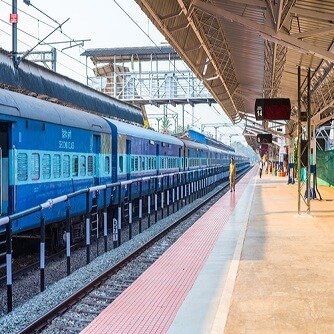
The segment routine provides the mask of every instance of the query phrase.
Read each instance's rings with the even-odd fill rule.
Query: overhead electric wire
[[[91,69],[89,70],[94,71],[94,69],[90,67],[77,58],[75,58],[62,50],[54,47],[51,43],[44,42],[43,45],[47,45],[55,49],[63,54],[86,68]],[[56,27],[32,15],[21,9],[17,8],[17,10],[28,16],[33,19],[53,29],[57,28]],[[57,63],[67,69],[83,78],[87,77],[58,61]],[[32,38],[36,39],[38,41],[42,40],[41,39],[17,27],[18,30]],[[42,13],[54,22],[60,25],[57,21],[45,13],[41,11],[34,6],[32,7],[38,10],[38,11]],[[66,34],[61,30],[60,29],[60,33],[70,40],[68,41],[70,42],[74,42],[75,40]],[[10,4],[4,0],[0,0],[2,2],[11,7],[11,4]],[[31,46],[21,40],[18,40],[22,43],[26,45],[30,48],[31,48]],[[11,26],[11,24],[1,19],[0,20],[3,22],[10,26]],[[80,46],[85,52],[87,50],[86,49]]]
[[[69,67],[58,61],[57,60],[57,64],[58,64],[69,70],[74,73],[82,77],[82,78],[86,78],[87,77]],[[56,48],[55,48],[57,51],[62,53],[66,56],[79,63],[82,65],[86,66],[86,65],[77,59],[70,55]],[[18,27],[17,30],[32,38],[38,40],[36,41],[40,41],[40,39],[33,35],[23,30]],[[32,48],[32,46],[26,43],[19,39],[18,40],[19,42],[25,45],[30,48]],[[11,24],[2,19],[0,19],[1,22],[3,22],[8,25],[12,25]],[[1,30],[9,36],[11,36],[12,35],[8,33],[1,29]],[[51,44],[45,43],[45,45],[48,45],[54,48]],[[4,0],[0,0],[2,1]]]
[[[132,22],[143,32],[145,36],[147,36],[152,43],[156,46],[160,53],[163,53],[163,51],[160,47],[141,27],[127,12],[116,0],[113,0],[116,5],[121,9]],[[176,70],[180,75],[184,76],[184,73],[181,72],[169,58],[168,61]]]

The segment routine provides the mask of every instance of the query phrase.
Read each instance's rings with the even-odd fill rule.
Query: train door
[[[99,154],[101,150],[101,137],[98,135],[93,135],[93,145],[94,163],[94,185],[99,185],[100,183],[100,174],[99,158]]]
[[[9,168],[9,125],[5,123],[0,123],[0,215],[6,215],[12,213],[8,211],[8,190],[9,184],[8,186]]]
[[[129,180],[131,176],[131,140],[126,139],[126,170],[127,180]]]

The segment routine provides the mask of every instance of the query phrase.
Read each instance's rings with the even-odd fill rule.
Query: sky
[[[26,5],[23,0],[17,0],[18,14],[18,52],[25,52],[32,49],[38,51],[50,51],[52,44],[57,50],[57,72],[83,83],[87,81],[87,75],[92,76],[93,65],[89,60],[86,68],[86,57],[80,56],[85,50],[95,48],[108,48],[142,46],[165,45],[166,40],[144,14],[134,0],[62,0],[52,1],[30,0],[31,6]],[[223,110],[216,103],[212,107],[202,104],[193,108],[189,105],[185,105],[185,124],[193,124],[198,131],[201,124],[214,123],[225,123],[229,121]],[[12,0],[0,0],[0,45],[4,50],[12,51],[11,25],[8,19],[12,10]],[[239,125],[229,127],[220,127],[217,132],[217,138],[227,144],[234,141],[245,141],[242,136],[230,136],[234,134],[241,134],[242,129]],[[157,130],[158,124],[155,116],[149,116],[162,113],[162,107],[159,109],[153,106],[147,106],[150,125]],[[179,124],[181,124],[181,107],[174,107],[168,105],[170,112],[179,114]],[[77,41],[86,40],[83,46],[68,47],[78,44],[72,40]],[[208,126],[206,130],[214,136],[215,132],[214,128]],[[36,45],[45,38],[46,45]]]

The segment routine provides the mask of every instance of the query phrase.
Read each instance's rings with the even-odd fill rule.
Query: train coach
[[[78,110],[72,109],[56,104],[13,92],[0,90],[0,115],[1,171],[1,215],[13,214],[41,204],[50,198],[54,198],[81,189],[104,183],[112,182],[110,173],[111,163],[111,128],[104,118]],[[28,217],[14,221],[12,225],[13,234],[39,227],[39,217]],[[46,221],[49,223],[58,221],[64,218],[65,203],[46,211]],[[70,203],[72,215],[77,216],[82,212],[84,198],[75,198]],[[61,239],[61,223],[48,226],[54,238]],[[74,220],[73,229],[82,228],[76,225]]]
[[[178,138],[129,124],[17,93],[0,89],[0,144],[1,216],[19,212],[38,205],[50,199],[93,186],[132,179],[226,164],[226,170],[230,156],[234,156],[240,169],[246,163],[245,158],[236,156],[234,152],[227,152],[219,148],[185,139]],[[52,238],[54,244],[61,243],[63,239],[66,206],[70,205],[72,220],[72,233],[80,239],[83,235],[83,215],[86,210],[84,196],[79,196],[66,203],[55,206],[45,211],[48,236]],[[40,217],[37,215],[13,221],[12,230],[14,234],[24,232],[29,233],[39,226]],[[97,199],[97,208],[116,203],[121,199],[111,195],[111,188],[107,194],[107,204],[102,197]],[[138,195],[138,188],[134,187],[134,197]],[[121,200],[127,195],[123,191]]]

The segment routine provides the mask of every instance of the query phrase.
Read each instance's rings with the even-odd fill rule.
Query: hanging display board
[[[256,120],[289,120],[291,113],[291,106],[290,99],[286,98],[276,98],[270,99],[256,99],[255,106],[255,114]]]
[[[257,134],[257,142],[259,143],[263,143],[267,144],[268,143],[272,143],[272,134]]]

